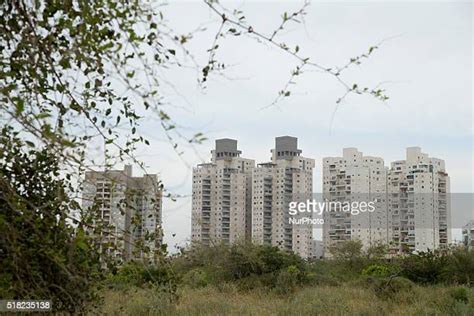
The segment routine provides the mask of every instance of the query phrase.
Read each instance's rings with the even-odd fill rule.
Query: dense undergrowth
[[[103,292],[104,300],[100,312],[107,314],[121,313],[138,315],[203,314],[273,314],[293,315],[310,313],[315,314],[437,314],[474,315],[474,252],[460,248],[442,252],[429,252],[388,259],[384,255],[370,256],[362,250],[349,253],[351,258],[344,258],[344,251],[330,260],[306,261],[295,255],[282,252],[272,247],[240,244],[231,246],[195,247],[171,258],[168,262],[157,267],[135,263],[129,263],[107,278]]]

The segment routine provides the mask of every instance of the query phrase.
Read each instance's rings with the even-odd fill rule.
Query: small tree
[[[334,259],[342,261],[348,261],[350,268],[354,268],[356,262],[360,260],[362,256],[362,243],[358,240],[350,240],[348,241],[338,242],[330,248],[330,252],[334,258]]]
[[[459,247],[452,250],[451,254],[448,258],[449,264],[447,270],[447,275],[449,275],[450,280],[455,282],[472,286],[474,283],[474,250],[470,250],[463,247]]]
[[[388,251],[388,245],[380,242],[375,242],[377,243],[372,244],[365,252],[367,259],[372,260],[378,260],[382,259],[387,255]]]
[[[444,277],[447,271],[448,265],[448,257],[445,253],[437,251],[428,250],[428,251],[417,254],[412,254],[405,258],[401,262],[402,274],[414,282],[426,284],[433,284],[441,281]]]

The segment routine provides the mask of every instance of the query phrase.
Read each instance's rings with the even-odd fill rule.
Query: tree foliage
[[[9,128],[3,128],[0,135],[0,292],[0,297],[14,299],[52,299],[55,310],[74,312],[83,309],[84,303],[89,301],[94,297],[93,284],[99,278],[100,268],[98,251],[87,238],[82,227],[74,228],[68,216],[73,211],[79,209],[76,201],[70,199],[66,193],[66,182],[57,179],[60,171],[56,156],[46,149],[39,150],[31,149],[27,152],[22,152],[22,143]]]

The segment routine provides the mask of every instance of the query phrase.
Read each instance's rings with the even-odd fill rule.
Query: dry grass
[[[372,290],[359,286],[347,284],[338,287],[330,286],[304,287],[287,296],[277,295],[262,289],[245,292],[238,291],[232,284],[223,284],[218,287],[209,287],[194,289],[185,288],[180,290],[178,300],[171,302],[168,296],[153,290],[135,289],[124,291],[108,291],[104,293],[104,307],[99,313],[109,315],[255,315],[380,315],[474,315],[474,289],[468,290],[468,302],[462,302],[453,298],[454,287],[424,287],[416,286],[409,291],[398,293],[391,297],[382,299]]]

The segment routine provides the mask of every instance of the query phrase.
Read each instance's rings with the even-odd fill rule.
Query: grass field
[[[114,274],[110,274],[102,284],[100,292],[102,298],[95,313],[109,315],[313,315],[474,315],[474,252],[462,248],[443,252],[430,252],[410,255],[388,260],[382,256],[369,258],[357,242],[348,242],[340,245],[343,256],[338,259],[306,261],[296,255],[284,252],[272,247],[248,244],[211,247],[198,247],[171,258],[167,264],[147,266],[138,262],[125,264]]]
[[[297,289],[286,295],[279,294],[261,289],[246,291],[240,291],[231,283],[224,283],[219,286],[209,286],[195,289],[183,288],[178,291],[178,297],[170,301],[170,296],[161,292],[151,289],[133,288],[125,290],[108,290],[104,292],[104,303],[100,313],[107,315],[117,315],[121,314],[136,315],[345,315],[349,314],[354,315],[474,315],[474,289],[459,287],[449,287],[433,286],[425,287],[414,285],[408,290],[404,290],[387,297],[381,297],[371,289],[357,284],[347,284],[336,286],[309,286]]]

